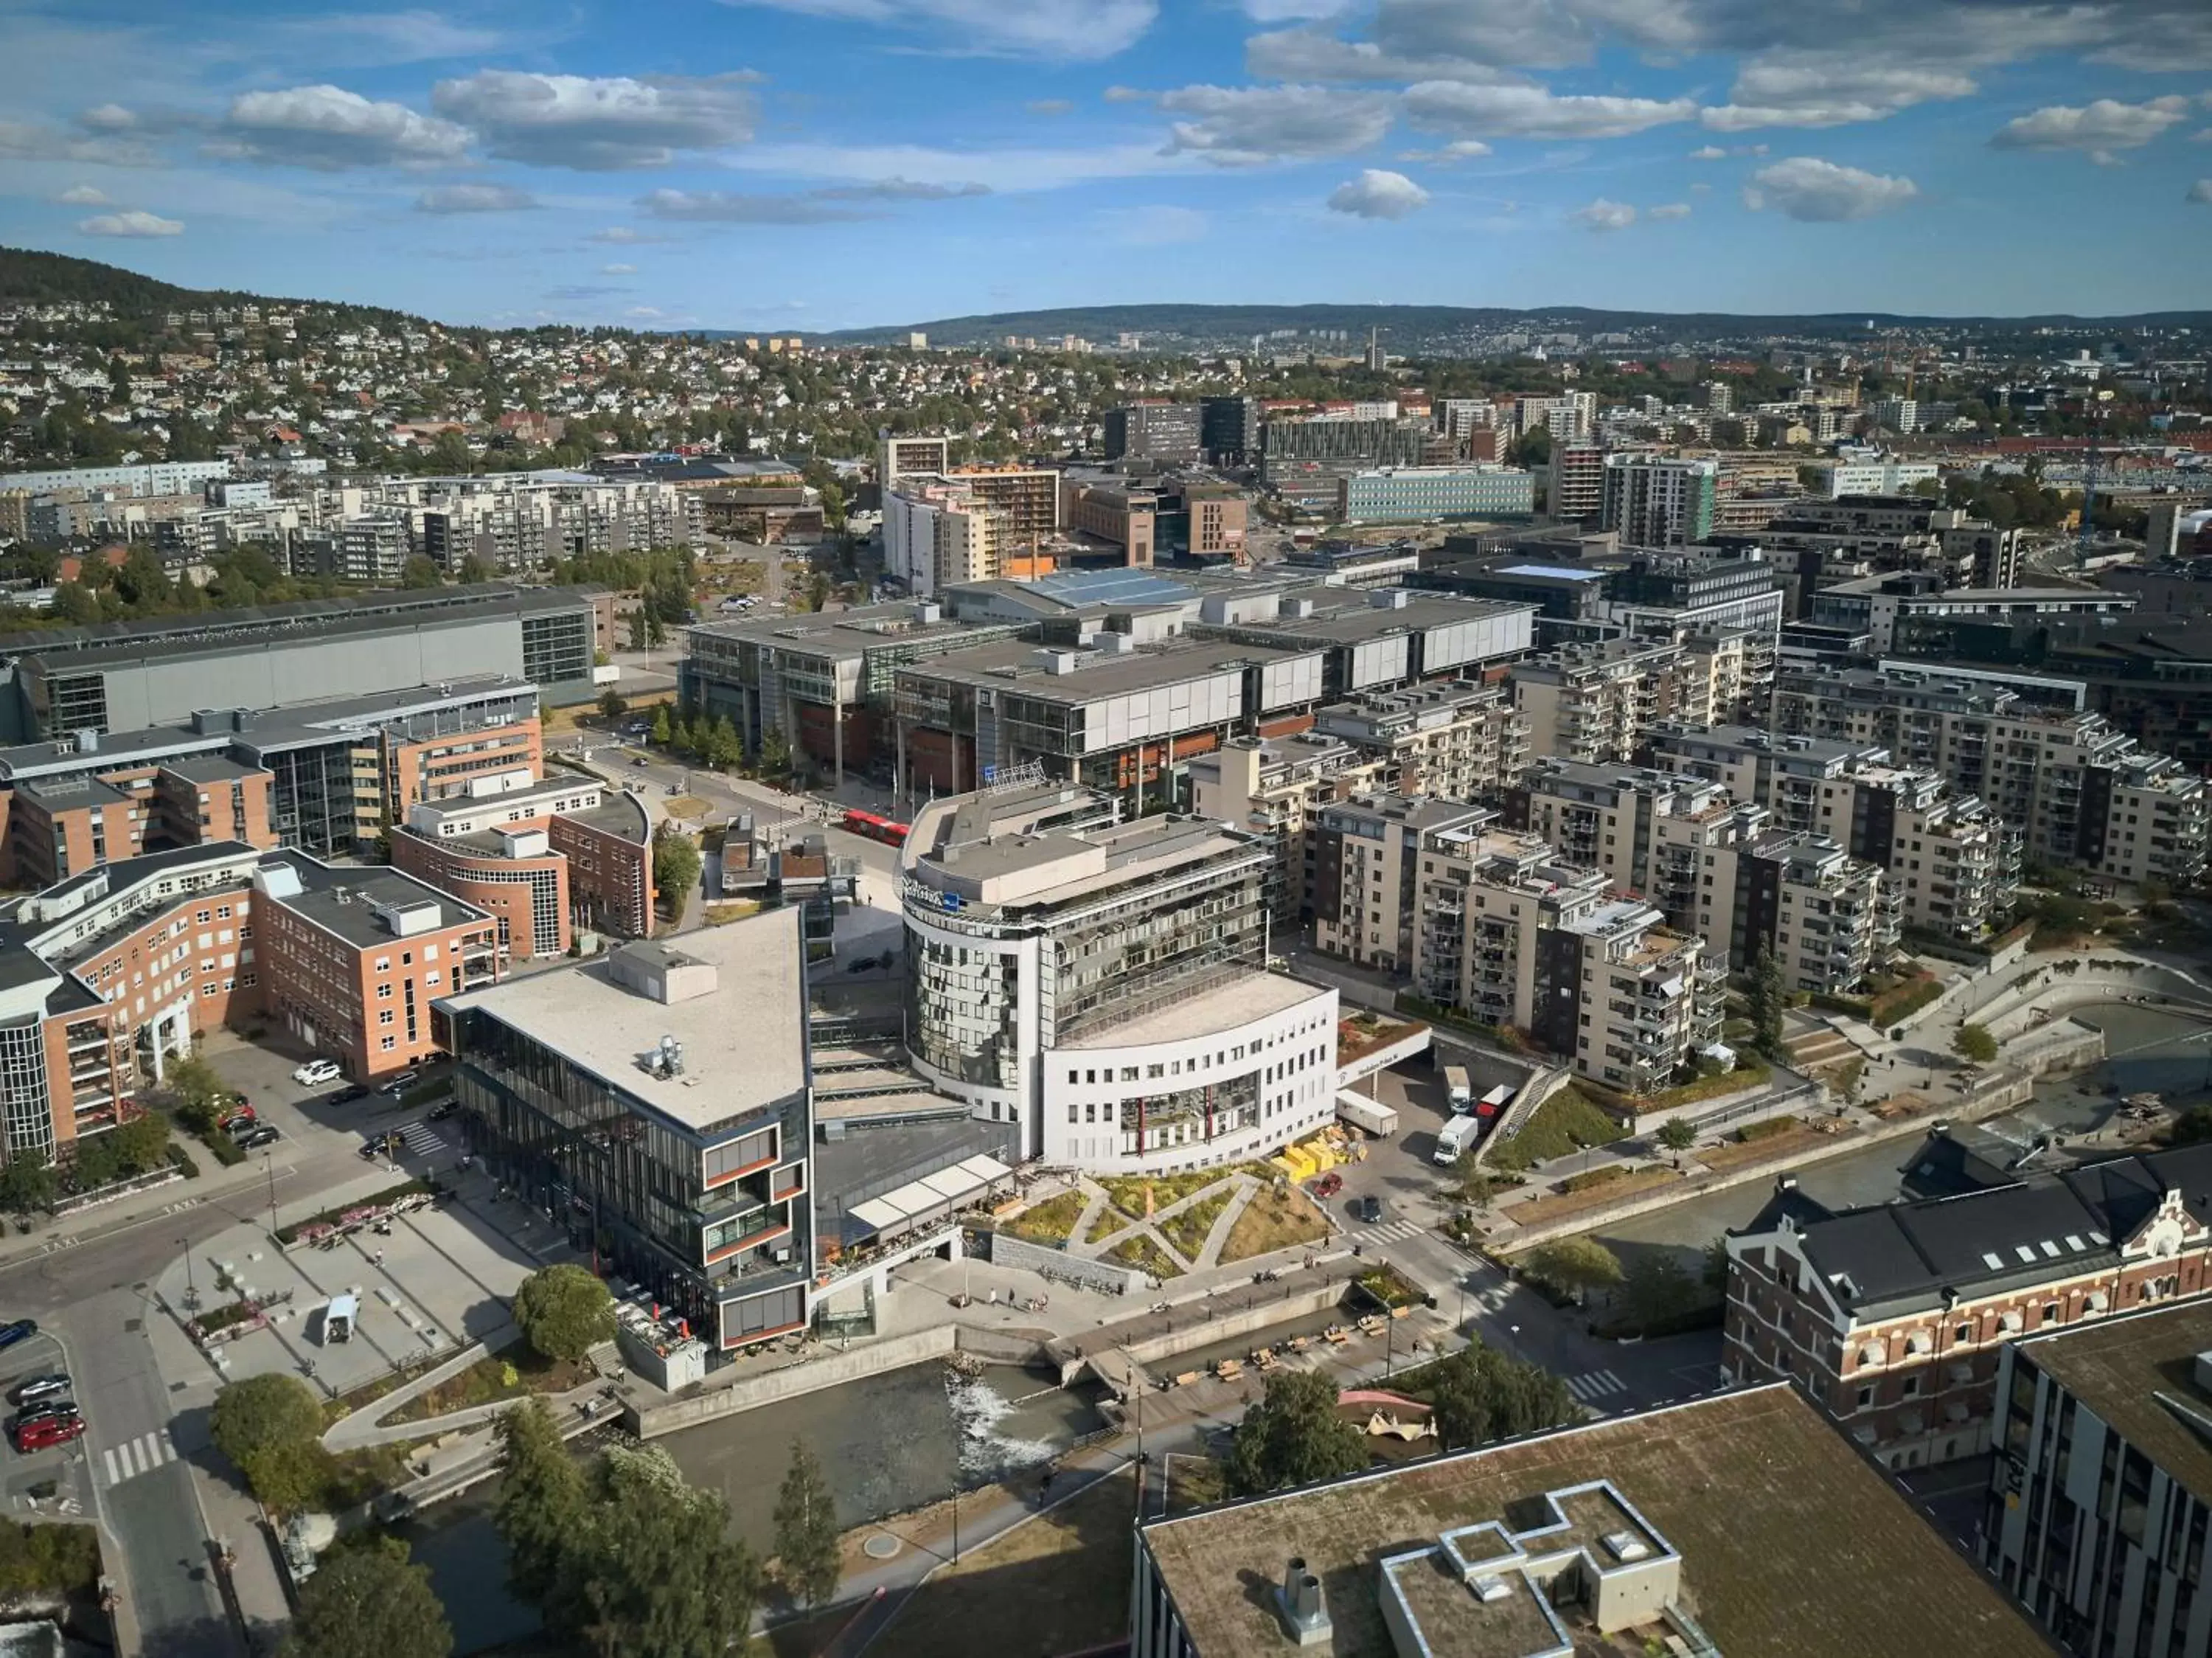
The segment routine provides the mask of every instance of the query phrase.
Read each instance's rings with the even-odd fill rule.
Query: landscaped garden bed
[[[1063,1246],[1086,1207],[1087,1198],[1080,1190],[1071,1190],[1030,1205],[1018,1215],[1000,1223],[1000,1229],[1018,1239],[1052,1247]]]
[[[596,1375],[587,1362],[546,1359],[526,1344],[519,1344],[502,1353],[488,1355],[399,1406],[386,1419],[393,1423],[426,1421],[449,1413],[533,1393],[558,1394],[584,1385]]]
[[[1236,1187],[1224,1183],[1218,1189],[1194,1199],[1180,1210],[1156,1224],[1164,1238],[1186,1259],[1195,1263],[1218,1220],[1236,1196]]]
[[[1318,1243],[1328,1235],[1328,1222],[1310,1198],[1295,1186],[1271,1183],[1253,1195],[1231,1226],[1218,1259],[1219,1265],[1228,1265],[1278,1250]]]
[[[1126,1239],[1108,1253],[1111,1259],[1140,1271],[1157,1279],[1165,1279],[1181,1275],[1182,1270],[1152,1238],[1139,1232]]]
[[[414,1179],[383,1190],[350,1204],[322,1211],[301,1222],[279,1228],[274,1235],[281,1247],[320,1243],[390,1214],[404,1212],[428,1202],[443,1188],[432,1180]]]
[[[1486,1161],[1500,1169],[1516,1170],[1582,1149],[1608,1143],[1622,1137],[1622,1125],[1576,1085],[1559,1090],[1539,1106],[1511,1137],[1501,1140],[1487,1154]]]

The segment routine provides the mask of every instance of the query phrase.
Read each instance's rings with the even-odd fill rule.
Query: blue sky
[[[10,99],[0,115],[0,241],[111,260],[183,283],[387,303],[454,321],[754,327],[801,332],[1030,307],[1153,301],[1591,304],[1658,309],[2111,313],[2212,305],[2212,9],[2206,0],[476,0],[377,10],[229,0],[0,0]]]

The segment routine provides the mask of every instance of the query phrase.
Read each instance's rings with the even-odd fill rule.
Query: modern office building
[[[1492,814],[1427,834],[1421,846],[1413,978],[1422,996],[1487,1024],[1520,1028],[1584,1076],[1628,1094],[1644,1094],[1672,1082],[1720,1039],[1725,960],[1706,960],[1703,940],[1668,930],[1661,910],[1638,899],[1615,898],[1602,870],[1570,864],[1544,839],[1499,827]]]
[[[1341,521],[1356,524],[1413,522],[1447,520],[1527,517],[1534,513],[1534,478],[1524,470],[1492,465],[1471,466],[1421,466],[1354,472],[1340,479],[1337,515]]]
[[[227,460],[199,461],[173,461],[132,465],[82,466],[0,474],[0,491],[19,491],[33,495],[68,491],[112,491],[137,497],[198,494],[208,483],[228,478],[232,467]]]
[[[1287,502],[1321,513],[1333,513],[1340,503],[1340,479],[1356,472],[1382,467],[1419,466],[1426,460],[1432,434],[1427,421],[1380,416],[1364,418],[1330,415],[1301,418],[1268,418],[1261,430],[1261,478],[1268,488]]]
[[[1656,548],[1686,546],[1705,541],[1712,534],[1718,475],[1717,463],[1709,460],[1681,460],[1651,454],[1613,453],[1604,456],[1599,519],[1601,529],[1617,533],[1626,546]]]
[[[1949,1195],[1832,1211],[1784,1178],[1762,1215],[1724,1240],[1729,1262],[1723,1371],[1734,1380],[1791,1380],[1867,1453],[1893,1470],[1954,1460],[1990,1451],[2000,1352],[2014,1338],[2086,1324],[2160,1301],[2204,1295],[2212,1247],[2203,1216],[2212,1186],[2212,1145],[2119,1157],[2051,1174],[1991,1170],[1988,1184]],[[1907,1165],[1930,1159],[1941,1135]]]
[[[1938,463],[1885,458],[1872,460],[1838,460],[1815,464],[1820,492],[1832,501],[1849,497],[1895,497],[1905,495],[1921,483],[1940,480],[1941,470]]]
[[[945,436],[896,436],[884,429],[878,434],[878,484],[887,497],[902,479],[911,474],[942,475],[951,470],[950,440]]]
[[[420,802],[465,791],[471,778],[495,771],[538,771],[540,754],[536,687],[522,681],[494,679],[457,681],[399,692],[304,704],[277,710],[200,709],[185,723],[133,732],[82,732],[72,739],[0,749],[0,879],[45,880],[128,855],[125,848],[175,846],[225,838],[298,847],[320,856],[352,853]]]
[[[676,945],[634,941],[586,962],[440,1001],[436,1016],[457,1061],[456,1090],[471,1149],[528,1202],[555,1213],[647,1296],[688,1318],[695,1335],[726,1351],[805,1327],[815,1261],[811,1079],[799,917],[781,910],[687,935]]]
[[[1901,765],[1938,772],[1959,794],[1978,795],[2022,837],[2025,857],[2133,882],[2189,883],[2203,869],[2212,828],[2212,802],[2205,782],[2166,757],[2143,752],[2099,714],[2035,705],[1998,680],[1905,668],[1792,671],[1778,679],[1773,721],[1778,731],[1881,746]]]
[[[591,594],[584,589],[524,588],[485,585],[393,593],[45,631],[0,637],[0,735],[17,742],[183,723],[206,708],[283,709],[296,704],[382,694],[491,675],[527,681],[556,704],[591,698],[595,625]]]
[[[1081,474],[1072,471],[1063,476],[1063,519],[1070,533],[1121,551],[1122,562],[1129,567],[1149,568],[1154,562],[1161,497],[1155,489],[1113,474]]]
[[[1258,399],[1228,396],[1203,398],[1200,403],[1201,444],[1206,458],[1216,465],[1230,466],[1247,465],[1259,459],[1262,417]]]
[[[938,801],[917,814],[899,859],[906,933],[907,1045],[915,1066],[933,1086],[988,1121],[1018,1124],[1021,1155],[1103,1173],[1166,1172],[1249,1161],[1315,1130],[1334,1116],[1336,993],[1267,972],[1268,842],[1225,824],[1170,815],[1123,822],[1112,796],[1076,786],[1020,784]]]
[[[1735,1391],[1449,1454],[1376,1466],[1360,1473],[1139,1522],[1129,1624],[1131,1658],[1234,1658],[1304,1649],[1378,1658],[1561,1658],[1634,1654],[1856,1658],[1941,1646],[1949,1658],[2023,1658],[2051,1649],[1988,1579],[1785,1387]]]
[[[576,930],[603,930],[629,937],[649,934],[652,913],[651,850],[647,814],[640,800],[592,777],[563,772],[541,780],[520,768],[475,779],[468,794],[416,804],[389,839],[392,862],[396,867],[495,916],[502,960],[557,956],[568,951]]]
[[[1107,411],[1103,418],[1103,454],[1109,461],[1128,458],[1145,459],[1169,465],[1185,465],[1199,461],[1204,450],[1202,412],[1200,404],[1146,399]]]
[[[2212,1650],[2212,1600],[2201,1588],[2212,1567],[2212,1455],[2203,1428],[2212,1418],[2212,1306],[2199,1304],[2134,1311],[2089,1326],[2016,1339],[2000,1353],[1995,1388],[1994,1465],[1979,1535],[1983,1561],[1997,1580],[2069,1651],[2087,1658],[2156,1657]]]

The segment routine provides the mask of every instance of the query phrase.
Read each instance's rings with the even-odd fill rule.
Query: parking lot
[[[5,1473],[0,1477],[0,1490],[4,1490],[9,1513],[21,1518],[38,1514],[75,1516],[89,1513],[93,1505],[88,1435],[74,1441],[27,1452],[17,1450],[12,1432],[3,1452]],[[51,1332],[40,1330],[0,1350],[0,1393],[4,1393],[13,1419],[23,1384],[33,1378],[70,1372],[69,1359],[59,1340]],[[74,1386],[58,1398],[74,1399]]]

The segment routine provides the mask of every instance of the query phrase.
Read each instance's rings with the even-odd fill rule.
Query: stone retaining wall
[[[1149,1280],[1145,1273],[1107,1260],[1079,1258],[1060,1250],[997,1233],[990,1234],[989,1258],[993,1264],[1037,1273],[1048,1273],[1075,1281],[1079,1287],[1115,1295],[1141,1293],[1149,1288]]]

